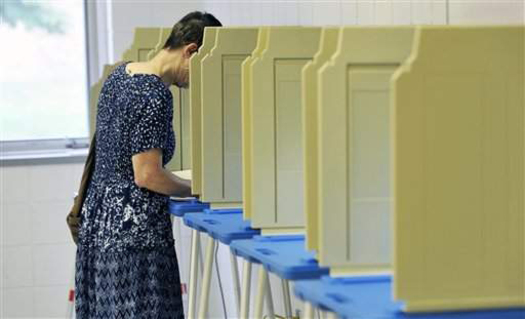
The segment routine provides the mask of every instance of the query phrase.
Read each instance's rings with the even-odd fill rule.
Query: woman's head
[[[163,48],[170,50],[177,49],[194,42],[199,48],[202,44],[205,27],[219,27],[223,25],[212,14],[196,11],[190,13],[185,16],[173,26],[171,33]]]
[[[163,49],[173,56],[178,58],[177,66],[174,70],[175,85],[182,87],[187,87],[189,80],[189,61],[192,55],[197,52],[203,41],[204,31],[204,27],[219,27],[223,25],[212,14],[196,11],[190,13],[185,16],[173,26],[171,33],[164,45]]]

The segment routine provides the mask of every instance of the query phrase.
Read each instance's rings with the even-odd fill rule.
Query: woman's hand
[[[185,190],[184,191],[182,195],[176,195],[179,197],[190,197],[192,196],[191,191],[191,180],[181,178],[172,173],[169,173],[180,179],[181,184],[184,185]]]
[[[191,181],[189,180],[180,178],[162,167],[162,153],[161,149],[152,149],[145,152],[139,153],[132,156],[132,161],[135,183],[140,187],[159,193],[170,196],[183,197],[187,197],[191,196]]]

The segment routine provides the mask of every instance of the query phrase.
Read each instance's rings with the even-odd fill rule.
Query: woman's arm
[[[135,183],[140,187],[162,194],[170,196],[185,197],[191,196],[191,181],[180,178],[162,167],[162,151],[158,148],[139,153],[132,156],[132,161]]]

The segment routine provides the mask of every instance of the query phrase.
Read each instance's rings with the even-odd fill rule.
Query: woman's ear
[[[193,43],[190,43],[184,47],[183,52],[185,57],[189,58],[195,53],[198,51],[198,47],[197,44]]]

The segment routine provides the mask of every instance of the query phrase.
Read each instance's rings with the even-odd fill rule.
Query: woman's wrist
[[[191,192],[191,180],[183,180],[184,189],[183,194],[184,192],[184,197],[190,197],[192,195]]]

